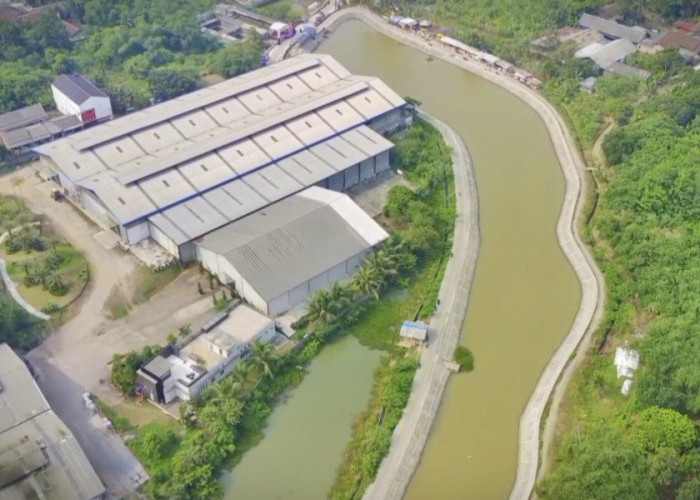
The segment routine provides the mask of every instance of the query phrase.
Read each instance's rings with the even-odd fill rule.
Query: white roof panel
[[[310,92],[310,87],[305,84],[301,79],[296,76],[291,76],[276,82],[268,85],[269,90],[270,90],[283,101],[287,101],[293,98],[306,93]]]
[[[303,144],[297,139],[283,126],[279,126],[252,137],[256,144],[262,148],[273,160],[289,154],[302,148]]]
[[[301,157],[301,153],[290,157],[280,161],[277,165],[301,184],[306,186],[313,185],[337,172],[324,162],[310,153],[303,152],[307,154]]]
[[[239,179],[231,182],[221,187],[208,192],[202,196],[211,204],[216,207],[220,211],[230,220],[235,220],[248,214],[270,203],[254,190],[246,183]]]
[[[229,221],[209,203],[201,197],[197,197],[177,205],[164,211],[163,214],[174,223],[184,233],[191,239],[211,231],[227,223]]]
[[[133,139],[148,153],[153,153],[178,143],[182,142],[183,139],[179,132],[169,123],[164,123],[136,133],[132,135]]]
[[[171,121],[172,125],[186,138],[192,138],[205,134],[218,126],[217,124],[208,114],[201,110],[199,110]]]
[[[371,119],[390,110],[395,108],[375,90],[370,89],[365,92],[347,99],[347,102],[367,119]]]
[[[218,151],[219,155],[239,174],[247,172],[269,162],[270,160],[269,156],[251,140],[246,140]]]
[[[137,158],[145,156],[145,153],[131,137],[124,137],[105,144],[94,149],[93,152],[107,165],[112,168],[125,164]]]
[[[377,155],[392,148],[393,144],[388,140],[368,127],[363,125],[342,134],[341,137],[358,149],[364,153],[369,157]]]
[[[192,185],[176,170],[169,170],[158,175],[138,182],[137,184],[147,195],[159,207],[164,207],[190,196],[196,192]]]
[[[204,109],[219,125],[225,125],[237,121],[246,116],[250,115],[250,113],[235,97],[208,107]]]
[[[234,171],[216,154],[210,154],[188,163],[184,164],[176,169],[198,190],[204,190],[224,181],[226,179],[235,176]]]
[[[353,108],[349,106],[346,102],[338,102],[322,108],[317,111],[318,115],[336,131],[339,132],[346,130],[354,126],[364,123],[365,119]]]
[[[317,90],[338,80],[338,76],[325,67],[320,66],[298,74],[298,77],[308,86],[314,90]]]
[[[239,95],[238,98],[241,103],[252,112],[256,113],[280,104],[283,102],[268,89],[265,86],[246,93]]]
[[[306,145],[316,143],[320,140],[329,137],[335,133],[332,128],[315,113],[310,113],[297,119],[286,123],[286,127],[298,138]]]
[[[143,193],[140,189],[134,188],[126,188],[122,186],[113,178],[107,173],[101,173],[93,177],[80,181],[80,185],[95,192],[110,211],[122,223],[126,223],[157,209],[154,205]]]
[[[271,202],[277,201],[303,188],[301,184],[295,180],[276,165],[271,165],[262,170],[258,171],[243,177],[244,181],[257,192]]]

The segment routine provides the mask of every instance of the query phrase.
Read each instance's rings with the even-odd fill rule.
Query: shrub
[[[458,346],[455,350],[454,355],[454,359],[456,363],[460,366],[460,371],[469,372],[473,370],[474,366],[474,360],[472,352],[468,348],[464,346]]]

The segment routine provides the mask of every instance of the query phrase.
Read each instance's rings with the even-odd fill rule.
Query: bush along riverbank
[[[392,164],[403,171],[411,186],[399,185],[391,189],[381,222],[393,232],[392,237],[368,258],[351,280],[317,292],[309,301],[307,314],[298,323],[298,336],[301,340],[296,348],[278,356],[267,343],[254,345],[249,359],[238,364],[232,373],[190,402],[181,404],[181,416],[187,430],[182,435],[162,425],[150,424],[141,428],[129,444],[152,478],[143,491],[154,498],[208,499],[221,497],[220,470],[238,461],[243,453],[261,440],[268,417],[282,394],[303,381],[306,365],[319,353],[325,343],[338,335],[353,334],[364,344],[388,352],[375,374],[375,384],[369,408],[356,419],[353,438],[332,495],[338,498],[352,498],[361,494],[372,481],[383,458],[388,452],[391,435],[407,402],[417,364],[417,356],[397,345],[399,327],[404,320],[427,317],[434,311],[436,296],[449,252],[454,219],[452,177],[450,153],[438,132],[426,123],[420,121],[402,136],[393,138],[398,144],[392,155]]]

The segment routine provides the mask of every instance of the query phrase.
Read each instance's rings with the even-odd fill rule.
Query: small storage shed
[[[425,323],[409,321],[404,321],[400,330],[400,337],[410,341],[417,345],[426,343],[428,338],[428,327]]]

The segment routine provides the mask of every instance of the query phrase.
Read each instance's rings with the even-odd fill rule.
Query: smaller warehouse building
[[[73,115],[78,117],[83,124],[108,120],[112,118],[112,111],[110,98],[92,83],[80,74],[64,74],[56,78],[51,85],[53,97],[58,110],[65,115]]]
[[[202,333],[178,350],[171,345],[137,371],[137,392],[147,398],[155,402],[168,405],[177,400],[188,401],[195,395],[230,372],[238,363],[249,355],[251,345],[256,342],[271,342],[275,336],[274,322],[251,308],[241,304],[228,313],[209,323],[202,329]]]
[[[345,194],[314,186],[225,226],[195,241],[197,258],[207,270],[217,275],[222,282],[234,286],[239,295],[264,314],[274,317],[303,302],[315,292],[337,281],[352,276],[369,253],[390,235]]]

